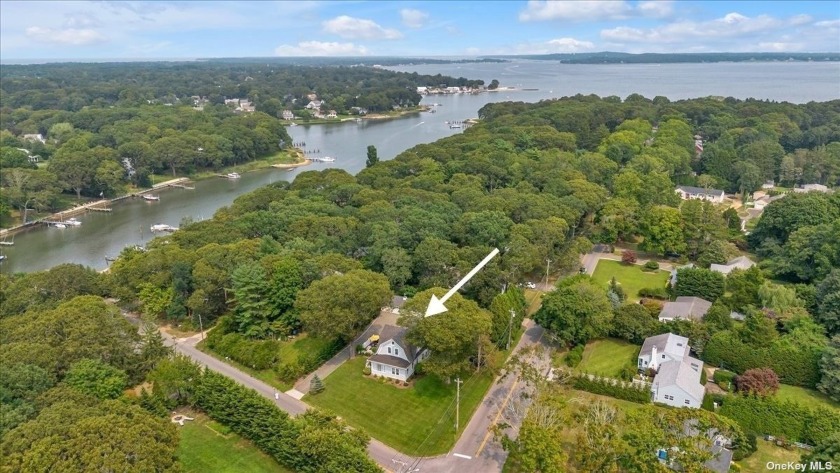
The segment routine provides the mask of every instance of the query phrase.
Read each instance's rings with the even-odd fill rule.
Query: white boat
[[[66,225],[62,223],[56,223],[54,226],[57,228],[61,229],[65,229],[66,227]]]
[[[323,162],[334,162],[335,160],[336,159],[328,156],[326,156],[320,159]]]
[[[78,220],[75,218],[71,218],[63,222],[63,224],[73,226],[81,226],[82,222]]]
[[[299,125],[293,122],[289,125],[293,127],[295,126],[297,126]]]
[[[0,255],[0,262],[4,261],[7,257],[4,255]]]
[[[172,232],[177,230],[177,228],[166,224],[155,224],[150,227],[151,232]]]
[[[450,127],[450,129],[460,129],[461,127],[461,125],[459,124],[451,124]]]
[[[233,172],[229,173],[225,176],[229,179],[238,179],[241,177],[239,173]]]
[[[144,200],[149,201],[159,201],[161,197],[154,195],[149,194],[145,194],[142,196]]]

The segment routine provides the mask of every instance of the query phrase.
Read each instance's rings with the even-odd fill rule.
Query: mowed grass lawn
[[[798,449],[790,450],[783,448],[762,439],[757,439],[757,451],[747,458],[734,463],[740,466],[742,472],[748,473],[769,471],[766,463],[771,462],[781,464],[785,464],[788,462],[798,462],[803,451]]]
[[[177,452],[185,473],[238,473],[242,472],[263,473],[292,473],[292,471],[283,467],[248,441],[229,431],[224,427],[202,414],[197,414],[194,421],[187,421],[184,426],[176,426],[179,431],[180,440]]]
[[[789,400],[808,407],[823,407],[832,408],[836,410],[840,410],[840,405],[818,391],[800,387],[781,384],[779,390],[774,397],[779,400]]]
[[[642,271],[642,265],[625,265],[618,261],[600,259],[592,276],[596,283],[606,288],[614,277],[625,292],[629,301],[637,301],[640,299],[638,295],[639,290],[645,288],[654,288],[665,287],[670,275],[668,271],[659,270],[650,272]]]
[[[582,355],[581,363],[577,366],[577,370],[588,373],[611,377],[617,377],[620,375],[622,368],[630,364],[634,365],[641,347],[622,340],[612,339],[604,339],[591,342],[587,344]]]
[[[412,387],[400,387],[364,376],[365,357],[357,357],[345,363],[334,372],[324,379],[325,391],[316,395],[307,394],[302,400],[308,403],[339,415],[351,425],[406,454],[424,456],[446,453],[454,445],[455,439],[454,427],[456,386],[454,382],[448,385],[437,377],[428,375],[417,378]],[[484,373],[465,380],[461,387],[460,422],[462,430],[494,380],[492,374]]]

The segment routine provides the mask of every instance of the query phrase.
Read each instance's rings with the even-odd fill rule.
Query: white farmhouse
[[[413,375],[417,363],[427,358],[430,353],[427,349],[415,347],[407,342],[405,337],[407,330],[403,327],[399,327],[391,325],[385,325],[380,332],[377,352],[367,360],[367,366],[371,369],[371,374],[399,380],[405,381]]]
[[[640,370],[652,369],[657,372],[651,387],[653,401],[676,407],[700,408],[705,392],[705,388],[700,382],[703,365],[701,361],[688,355],[690,350],[687,338],[668,333],[646,338],[638,358],[638,366]]]

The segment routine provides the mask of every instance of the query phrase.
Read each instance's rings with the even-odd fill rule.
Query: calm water
[[[105,256],[116,256],[126,245],[143,244],[155,236],[149,229],[151,225],[160,223],[178,226],[183,217],[197,219],[210,218],[216,210],[231,203],[237,196],[277,180],[292,180],[300,171],[338,167],[354,174],[364,167],[367,145],[376,145],[380,159],[390,159],[414,145],[432,142],[462,130],[449,128],[447,121],[460,121],[476,116],[479,109],[488,102],[512,100],[529,102],[575,94],[617,95],[623,98],[632,93],[639,93],[650,98],[659,95],[677,99],[714,95],[796,102],[822,101],[840,98],[840,63],[736,63],[653,65],[565,65],[556,63],[522,61],[518,63],[461,65],[429,65],[393,68],[403,71],[461,76],[489,81],[495,78],[504,86],[540,89],[535,91],[505,91],[475,95],[433,96],[424,98],[424,104],[438,103],[435,113],[421,113],[395,120],[354,122],[332,125],[299,126],[288,129],[295,142],[306,142],[306,149],[320,152],[311,155],[336,157],[336,163],[317,163],[291,171],[267,170],[244,174],[240,180],[213,179],[197,182],[194,190],[172,189],[160,192],[161,201],[152,203],[133,198],[116,204],[112,213],[92,213],[79,217],[84,225],[63,229],[40,227],[16,236],[14,246],[0,248],[8,258],[0,267],[3,272],[31,271],[44,269],[66,262],[80,263],[99,269],[106,268]]]

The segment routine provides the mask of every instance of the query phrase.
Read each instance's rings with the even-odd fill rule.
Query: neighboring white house
[[[656,370],[656,375],[651,386],[653,402],[657,402],[676,407],[700,408],[706,390],[700,382],[703,363],[699,360],[688,355],[690,350],[687,338],[668,333],[646,338],[638,358],[638,366],[640,370],[651,369]]]
[[[306,109],[313,110],[320,110],[325,103],[323,101],[317,100],[311,100],[305,107]]]
[[[670,321],[676,319],[702,320],[705,315],[713,303],[698,297],[680,296],[674,301],[665,303],[659,315],[659,321],[664,322]]]
[[[46,142],[45,138],[39,133],[37,134],[23,134],[22,138],[27,141],[38,141],[42,143]]]
[[[710,264],[710,270],[722,273],[725,275],[727,275],[735,269],[739,269],[746,270],[750,268],[756,264],[746,256],[741,256],[727,262],[728,263],[724,265],[720,264]]]
[[[333,119],[337,118],[337,112],[334,110],[329,110],[328,115],[327,113],[326,118]]]
[[[802,193],[809,192],[821,192],[825,193],[829,192],[829,188],[824,185],[813,183],[815,184],[806,184],[799,188],[793,188],[794,192]]]
[[[688,338],[669,333],[649,337],[645,340],[638,356],[637,365],[639,371],[644,371],[653,366],[657,366],[663,362],[670,361],[680,361],[689,355],[689,351]]]
[[[281,114],[281,118],[284,120],[292,120],[295,118],[294,113],[290,110],[283,110]]]
[[[724,190],[697,188],[699,187],[683,186],[678,186],[675,190],[683,200],[691,200],[695,199],[704,200],[716,203],[723,203],[725,196]]]
[[[405,381],[413,375],[417,363],[427,358],[430,353],[427,349],[415,347],[407,342],[406,337],[407,328],[390,325],[385,325],[382,329],[379,336],[379,344],[376,353],[367,359],[367,366],[371,369],[371,374]]]

